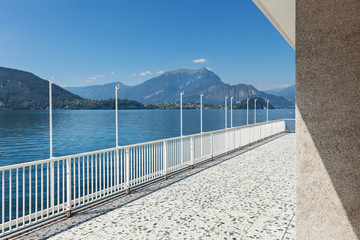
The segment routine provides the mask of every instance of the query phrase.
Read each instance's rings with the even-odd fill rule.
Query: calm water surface
[[[53,139],[54,157],[115,147],[115,110],[58,110],[53,112]],[[0,111],[0,166],[45,159],[49,157],[49,111]],[[179,136],[180,132],[180,115],[179,110],[119,110],[119,145],[125,145]],[[224,110],[203,110],[203,131],[210,131],[224,128],[225,122]],[[183,110],[183,131],[184,135],[200,132],[200,110]],[[295,118],[295,109],[275,109],[269,111],[269,120],[288,118]],[[246,110],[233,110],[233,126],[246,125]],[[257,122],[266,121],[266,110],[257,110]],[[249,124],[254,122],[254,111],[249,109]],[[228,111],[228,125],[230,128],[230,111]]]

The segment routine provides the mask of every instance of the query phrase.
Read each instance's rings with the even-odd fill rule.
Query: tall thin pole
[[[268,116],[269,104],[269,100],[267,100],[267,123],[268,121]]]
[[[249,97],[247,100],[247,126],[249,123]]]
[[[228,97],[225,97],[225,130],[227,127],[227,101]]]
[[[52,127],[53,129],[52,116],[52,90],[53,76],[52,78],[49,82],[49,112],[50,132],[50,158],[53,158],[53,134]]]
[[[184,162],[183,157],[183,137],[182,139],[183,133],[183,124],[182,120],[183,122],[182,113],[182,97],[184,93],[183,91],[181,92],[180,93],[180,126],[181,142],[181,148],[180,152],[181,151],[180,155],[181,163],[183,163]]]
[[[256,103],[257,99],[255,99],[254,104],[254,123],[256,123]]]
[[[200,95],[200,132],[202,133],[203,131],[203,122],[202,118],[203,120],[202,111],[203,106],[202,102],[202,98],[204,95],[202,92]],[[202,134],[201,135],[201,157],[203,154],[203,146],[202,148],[203,142],[202,144],[203,140],[202,142],[203,138],[202,140]]]
[[[115,101],[116,117],[116,147],[118,147],[118,97],[119,83],[116,87],[115,85]]]
[[[182,109],[182,97],[184,93],[183,91],[181,92],[180,93],[180,136],[183,136],[183,124],[182,120],[183,122]]]
[[[49,109],[50,135],[50,159],[54,158],[53,157],[53,134],[52,127],[53,129],[52,116],[52,90],[53,76],[52,78],[49,82]],[[54,188],[55,184],[54,169],[54,163],[52,160],[50,163],[50,184],[48,184],[48,187],[50,187],[50,206],[54,212],[54,201],[55,193]]]
[[[200,95],[200,131],[202,134],[203,130],[203,122],[202,118],[203,120],[203,115],[202,111],[203,109],[202,98],[204,95],[202,92]]]
[[[233,97],[231,97],[231,129],[233,126],[233,109],[232,105]]]

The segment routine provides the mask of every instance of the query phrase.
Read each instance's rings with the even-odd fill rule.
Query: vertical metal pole
[[[116,117],[116,147],[118,147],[118,95],[119,85],[115,86],[115,101]]]
[[[229,97],[225,97],[225,129],[227,129],[227,98]]]
[[[247,126],[249,123],[248,119],[249,111],[249,99],[247,99]]]
[[[201,143],[200,149],[201,147],[201,158],[203,155],[203,138],[202,134],[203,130],[203,122],[202,118],[203,120],[202,111],[203,106],[202,102],[202,98],[204,95],[202,92],[200,95],[200,129],[201,137],[201,141],[200,145]]]
[[[49,82],[49,114],[50,130],[50,158],[53,158],[53,147],[52,130],[52,124],[53,126],[52,121],[52,89],[53,77]]]
[[[182,121],[183,117],[182,116],[182,97],[184,93],[183,91],[181,92],[180,93],[180,136],[183,136],[183,125]]]
[[[254,123],[256,123],[256,103],[257,99],[255,99],[254,104]]]
[[[268,116],[269,104],[269,100],[267,100],[267,123],[268,121]]]
[[[231,129],[233,126],[233,109],[232,105],[233,97],[231,97]]]
[[[54,158],[53,157],[53,136],[52,130],[53,126],[52,119],[52,90],[53,76],[52,78],[49,82],[49,115],[50,135],[50,159]],[[50,163],[50,206],[52,210],[53,213],[54,211],[54,204],[55,190],[54,191],[55,184],[54,167],[54,163],[52,160]]]
[[[203,118],[202,111],[203,106],[202,103],[202,98],[204,95],[202,92],[200,95],[200,130],[201,134],[203,131],[203,127],[202,116]]]
[[[120,182],[118,171],[120,162],[119,161],[119,152],[118,145],[119,147],[118,140],[118,96],[119,84],[116,86],[115,87],[115,100],[116,118],[116,151],[116,158],[117,168],[116,166],[117,171],[114,171],[118,174],[116,174],[116,178],[117,186],[119,186]]]
[[[181,131],[180,129],[181,135],[181,150],[180,148],[181,154],[180,152],[181,156],[180,154],[181,161],[181,165],[183,162],[183,137],[182,139],[183,133],[183,124],[182,120],[183,122],[182,111],[182,97],[184,93],[183,91],[181,92],[180,93],[180,125]]]

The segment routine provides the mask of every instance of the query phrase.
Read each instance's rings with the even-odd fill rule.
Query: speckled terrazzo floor
[[[21,237],[23,239],[37,239],[41,238],[60,239],[205,239],[295,239],[295,134],[287,134],[278,138],[222,158],[162,181],[100,206],[90,209]]]

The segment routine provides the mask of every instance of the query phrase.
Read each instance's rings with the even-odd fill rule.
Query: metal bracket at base
[[[68,218],[72,217],[72,214],[71,210],[67,210],[66,213],[66,214]]]

